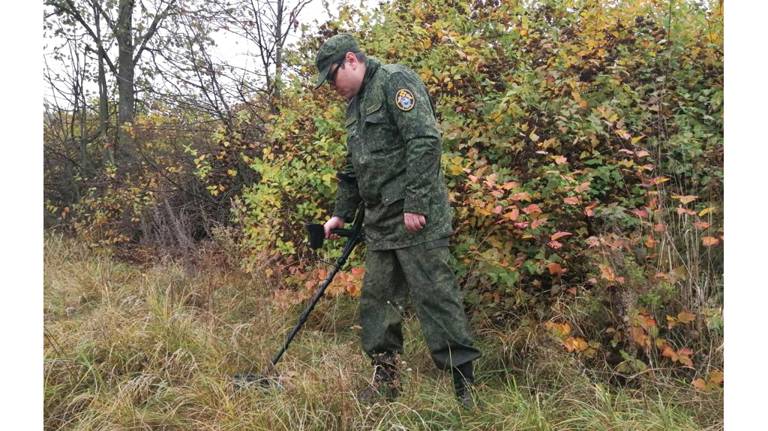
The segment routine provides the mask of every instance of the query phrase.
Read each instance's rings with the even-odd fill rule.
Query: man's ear
[[[347,52],[345,56],[346,57],[346,61],[356,66],[359,62],[357,59],[356,55],[352,52],[350,51],[351,52]]]

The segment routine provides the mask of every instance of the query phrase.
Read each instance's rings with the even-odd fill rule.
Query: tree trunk
[[[274,86],[273,97],[271,105],[273,113],[277,113],[276,105],[276,101],[280,99],[282,83],[282,47],[282,33],[283,15],[285,7],[284,0],[277,0],[277,15],[275,25],[274,33],[272,36],[275,43],[275,67]]]
[[[135,161],[135,156],[131,134],[124,130],[124,125],[132,123],[134,116],[134,70],[133,57],[134,49],[132,31],[132,14],[134,6],[134,0],[120,0],[116,35],[119,51],[117,84],[118,82],[118,144],[115,150],[119,175],[130,170],[130,165]]]
[[[113,144],[110,143],[107,135],[108,131],[109,115],[109,103],[104,56],[102,50],[97,50],[98,66],[98,74],[97,78],[99,90],[99,117],[98,140],[103,149],[103,155],[104,163],[115,164],[113,149]],[[95,28],[96,34],[99,40],[101,39],[100,18],[100,13],[94,6]]]

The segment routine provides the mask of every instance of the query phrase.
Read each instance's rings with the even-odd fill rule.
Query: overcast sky
[[[221,31],[213,35],[216,45],[210,52],[215,62],[224,63],[251,71],[261,68],[256,46],[246,40],[230,32]],[[324,6],[322,0],[313,0],[303,9],[298,18],[300,23],[308,25],[312,30],[332,17]],[[341,5],[350,4],[374,8],[384,0],[327,0],[326,2],[331,13],[336,14]],[[51,70],[63,72],[65,66],[52,58],[54,46],[62,44],[55,40],[44,40],[44,48],[43,53]],[[98,88],[96,82],[87,82],[86,91],[92,97],[98,97]],[[45,100],[52,100],[53,92],[49,84],[44,81],[43,95]],[[295,43],[301,35],[300,29],[297,33],[291,33],[288,38],[287,45]],[[63,101],[59,99],[59,103],[63,105]]]

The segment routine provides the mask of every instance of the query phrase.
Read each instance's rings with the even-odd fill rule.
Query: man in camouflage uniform
[[[373,383],[359,395],[368,401],[374,393],[393,400],[399,393],[398,356],[403,350],[401,323],[402,304],[409,292],[434,362],[439,368],[452,370],[456,392],[461,403],[468,407],[474,404],[469,389],[474,380],[472,362],[482,355],[473,345],[455,276],[449,264],[449,237],[452,232],[452,214],[441,168],[441,137],[436,126],[435,114],[425,87],[416,73],[407,67],[396,64],[383,64],[362,54],[352,35],[340,34],[328,39],[317,52],[316,63],[319,73],[317,87],[328,81],[334,90],[348,101],[346,127],[348,136],[346,163],[338,173],[339,184],[333,217],[325,223],[325,236],[331,238],[330,229],[343,227],[345,221],[351,221],[361,200],[365,203],[366,270],[360,303],[363,349],[372,359],[375,370]]]

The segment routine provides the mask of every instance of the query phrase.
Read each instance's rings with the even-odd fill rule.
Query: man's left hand
[[[421,214],[405,212],[404,215],[404,220],[405,226],[407,231],[413,233],[417,232],[424,228],[426,224],[426,217]]]

